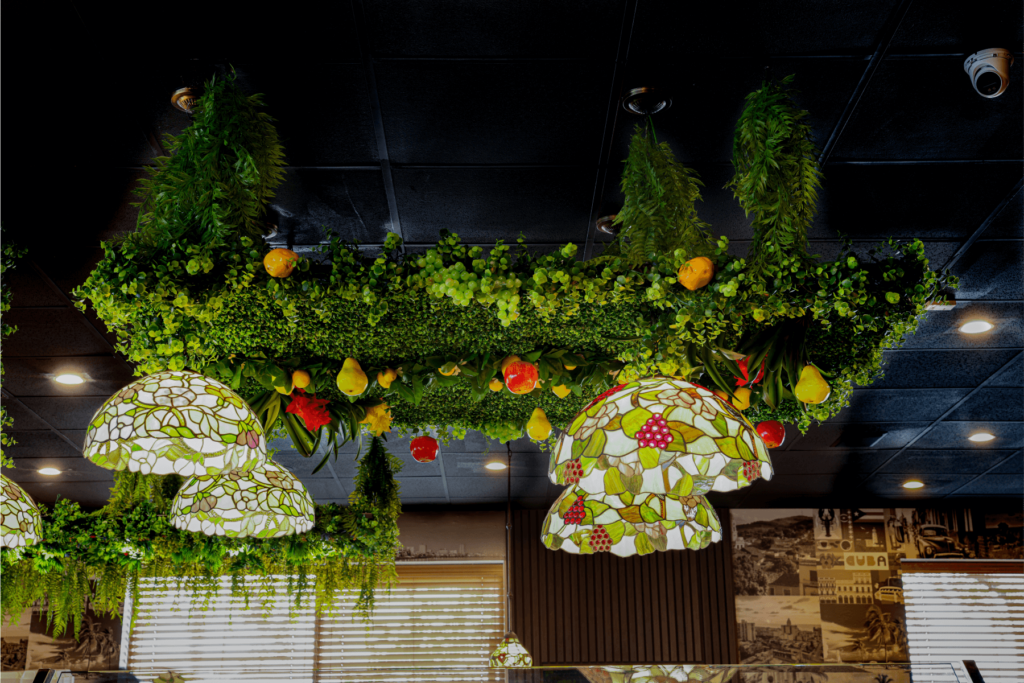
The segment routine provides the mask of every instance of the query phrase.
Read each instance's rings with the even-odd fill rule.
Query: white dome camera
[[[1014,60],[1012,53],[1006,49],[998,48],[992,48],[979,51],[971,55],[965,60],[964,68],[971,79],[972,85],[979,94],[986,98],[995,98],[1002,94],[1006,89],[1009,83],[1009,69]]]

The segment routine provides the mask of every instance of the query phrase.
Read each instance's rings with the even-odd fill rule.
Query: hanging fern
[[[158,157],[151,177],[141,181],[137,194],[141,196],[138,229],[128,240],[149,247],[166,247],[179,238],[187,236],[189,242],[204,244],[225,239],[233,233],[254,237],[266,234],[263,218],[266,206],[283,180],[283,150],[270,116],[257,110],[262,104],[262,95],[247,96],[234,84],[234,74],[224,78],[212,77],[193,110],[193,123],[179,136],[166,135],[170,156]]]
[[[667,143],[658,143],[652,126],[649,121],[647,126],[638,125],[631,141],[621,184],[626,202],[613,223],[623,226],[619,235],[619,248],[629,264],[634,266],[653,261],[678,249],[682,250],[687,258],[711,254],[715,247],[714,241],[706,230],[709,226],[698,218],[694,203],[701,200],[700,189],[703,185],[694,171],[685,167],[676,159]]]
[[[816,212],[817,191],[821,184],[822,175],[817,162],[817,149],[812,140],[810,127],[805,120],[809,112],[797,108],[785,86],[794,80],[792,74],[778,83],[764,83],[761,88],[747,96],[747,104],[737,124],[733,148],[735,175],[726,186],[731,188],[748,216],[752,213],[754,234],[749,260],[753,272],[763,272],[766,267],[779,267],[784,259],[807,258],[807,233]]]

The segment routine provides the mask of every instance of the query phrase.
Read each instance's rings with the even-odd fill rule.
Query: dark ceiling
[[[729,3],[634,0],[353,0],[302,7],[283,3],[218,10],[218,2],[181,7],[62,1],[5,7],[6,30],[31,48],[6,65],[6,161],[7,237],[30,249],[9,281],[15,296],[9,319],[20,331],[4,344],[3,401],[14,417],[16,470],[6,472],[42,502],[63,496],[97,506],[105,500],[111,477],[79,456],[86,424],[100,404],[133,376],[101,323],[72,309],[68,296],[99,258],[99,242],[134,227],[130,189],[159,150],[159,136],[187,126],[187,116],[170,108],[169,94],[189,79],[233,64],[245,89],[263,93],[285,142],[290,169],[272,209],[283,241],[301,252],[331,232],[375,246],[392,230],[403,236],[410,252],[425,249],[445,227],[472,244],[524,237],[540,251],[571,240],[588,256],[601,252],[593,221],[621,207],[618,178],[635,118],[621,110],[618,99],[629,87],[656,86],[669,94],[674,106],[654,118],[658,133],[707,183],[700,215],[742,252],[750,239],[749,223],[722,184],[730,177],[731,132],[746,95],[765,78],[793,74],[822,152],[826,182],[812,239],[814,253],[834,255],[840,232],[863,250],[886,236],[924,239],[933,267],[949,267],[963,282],[954,311],[929,313],[903,349],[889,353],[886,379],[855,392],[850,408],[802,437],[792,429],[783,448],[773,452],[776,479],[716,499],[721,506],[789,506],[915,498],[1021,498],[1024,487],[1024,267],[1024,196],[1022,192],[1024,63],[1012,67],[1010,90],[994,101],[976,95],[961,67],[966,54],[992,46],[1022,53],[1021,4],[1007,0],[977,5],[900,0],[793,0]],[[405,442],[391,443],[407,464],[401,476],[404,503],[431,507],[504,501],[506,475],[483,470],[489,452],[503,456],[505,448],[474,433],[427,466],[411,461]],[[513,443],[513,497],[522,505],[545,506],[561,491],[545,480],[547,458],[526,442]],[[284,450],[277,459],[301,476],[318,501],[344,501],[352,487],[352,453],[313,476],[311,462]],[[56,385],[50,377],[68,369],[91,379],[79,388]],[[974,337],[957,331],[964,320],[988,319],[996,328]],[[911,495],[899,486],[910,475],[926,483],[924,491]],[[974,444],[966,436],[984,429],[997,439]],[[55,478],[35,472],[48,464],[64,471]]]

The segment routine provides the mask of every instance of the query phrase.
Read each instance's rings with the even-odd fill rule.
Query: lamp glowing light
[[[970,441],[974,442],[979,443],[987,442],[995,439],[995,436],[990,433],[984,432],[978,432],[968,437]]]
[[[61,470],[51,467],[45,467],[37,470],[38,473],[49,476],[53,476],[61,474]]]
[[[972,321],[966,323],[960,327],[960,331],[969,334],[978,334],[992,329],[993,325],[988,322],[980,320]]]
[[[78,385],[84,383],[85,380],[77,374],[66,373],[58,375],[54,379],[55,382],[65,385]]]
[[[497,462],[492,462],[485,465],[485,468],[492,471],[499,471],[504,470],[508,467],[505,463]]]
[[[916,480],[907,480],[903,485],[904,488],[913,490],[916,489],[920,489],[925,486],[923,482]]]

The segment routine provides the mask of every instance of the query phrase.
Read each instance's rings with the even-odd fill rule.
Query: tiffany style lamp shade
[[[504,637],[495,650],[490,654],[489,667],[494,668],[527,668],[532,667],[532,657],[513,632],[508,632]]]
[[[185,476],[214,476],[232,471],[247,472],[266,463],[266,444],[263,429],[257,417],[241,397],[220,382],[189,371],[164,371],[133,382],[105,402],[90,422],[85,439],[84,456],[97,465],[114,470],[129,470],[146,474],[179,474]]]
[[[186,482],[174,500],[171,511],[171,522],[176,528],[212,535],[265,538],[290,535],[306,531],[314,525],[314,511],[313,502],[307,490],[295,476],[274,462],[268,461],[265,467],[246,473],[231,472],[219,477],[193,477]]]
[[[732,680],[739,667],[719,666],[679,665],[653,665],[651,666],[621,667],[612,666],[588,667],[580,668],[580,672],[590,680],[604,679],[612,683],[721,683]]]
[[[32,545],[38,542],[41,529],[41,519],[38,507],[29,495],[19,486],[5,476],[0,475],[0,532],[2,536],[0,540],[0,547],[16,547]]]
[[[599,397],[575,418],[553,451],[548,475],[554,483],[569,486],[554,503],[545,520],[542,538],[547,547],[575,553],[609,552],[621,556],[684,548],[699,549],[722,539],[720,521],[704,495],[709,491],[732,491],[772,475],[772,467],[762,439],[738,410],[703,387],[673,378],[653,377],[617,387]]]

